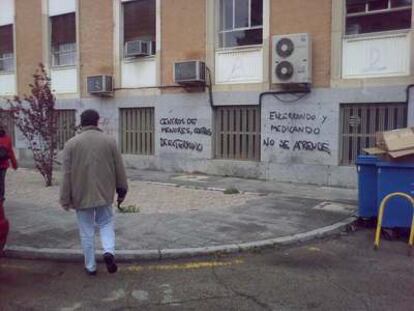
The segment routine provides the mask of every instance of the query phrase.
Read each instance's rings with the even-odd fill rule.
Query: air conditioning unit
[[[125,57],[149,56],[152,55],[152,41],[148,40],[135,40],[127,42],[126,41],[125,48]]]
[[[186,85],[204,85],[206,81],[206,67],[204,62],[196,60],[197,61],[186,61],[178,62],[174,63],[174,79],[175,83]]]
[[[87,89],[88,93],[92,94],[101,95],[111,95],[113,91],[113,85],[112,78],[111,76],[103,75],[99,75],[97,76],[88,76],[87,79]]]
[[[312,81],[312,64],[311,41],[309,34],[305,33],[299,33],[301,34],[278,35],[272,37],[272,83],[279,84],[310,84]]]

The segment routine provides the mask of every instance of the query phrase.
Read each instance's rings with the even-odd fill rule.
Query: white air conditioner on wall
[[[88,76],[87,79],[87,92],[91,94],[102,95],[111,95],[113,91],[113,85],[112,78],[111,76],[103,75],[100,75],[96,76]]]
[[[204,61],[190,61],[174,62],[174,79],[175,83],[182,84],[186,84],[201,85],[205,84],[206,80],[206,67]]]
[[[152,41],[148,40],[132,40],[134,41],[130,41],[126,42],[125,47],[125,57],[149,56],[152,54]]]
[[[299,34],[279,35],[272,37],[272,83],[277,84],[310,84],[312,81],[312,62],[311,39],[308,33],[303,33]]]

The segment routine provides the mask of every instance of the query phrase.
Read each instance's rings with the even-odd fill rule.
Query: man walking
[[[81,115],[81,133],[68,141],[65,145],[63,153],[63,179],[60,194],[60,202],[64,210],[75,209],[85,261],[85,268],[88,275],[96,275],[95,245],[95,224],[99,227],[102,246],[104,251],[104,261],[109,273],[115,273],[117,269],[114,256],[115,242],[115,237],[112,205],[115,192],[118,196],[118,202],[122,202],[125,198],[128,188],[126,175],[121,155],[114,139],[106,135],[98,128],[99,114],[94,110],[86,110]]]

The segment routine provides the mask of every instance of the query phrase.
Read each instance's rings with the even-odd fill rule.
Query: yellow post
[[[381,202],[378,215],[377,225],[374,244],[376,249],[380,248],[379,247],[381,229],[384,211],[386,204],[391,198],[396,197],[402,197],[406,199],[410,202],[411,202],[413,209],[414,209],[414,199],[409,195],[405,193],[400,192],[396,192],[390,194],[385,197],[384,198]],[[410,233],[409,242],[409,246],[412,247],[414,242],[414,210],[413,211],[413,216]]]

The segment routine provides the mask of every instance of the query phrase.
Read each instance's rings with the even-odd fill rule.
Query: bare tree
[[[46,186],[52,186],[53,166],[57,153],[57,112],[55,108],[55,98],[50,88],[50,79],[47,74],[43,64],[39,64],[39,67],[33,76],[34,80],[33,84],[30,84],[31,92],[30,96],[25,95],[22,99],[18,97],[8,101],[15,124],[27,141],[28,147],[32,152],[35,165],[45,181]]]

